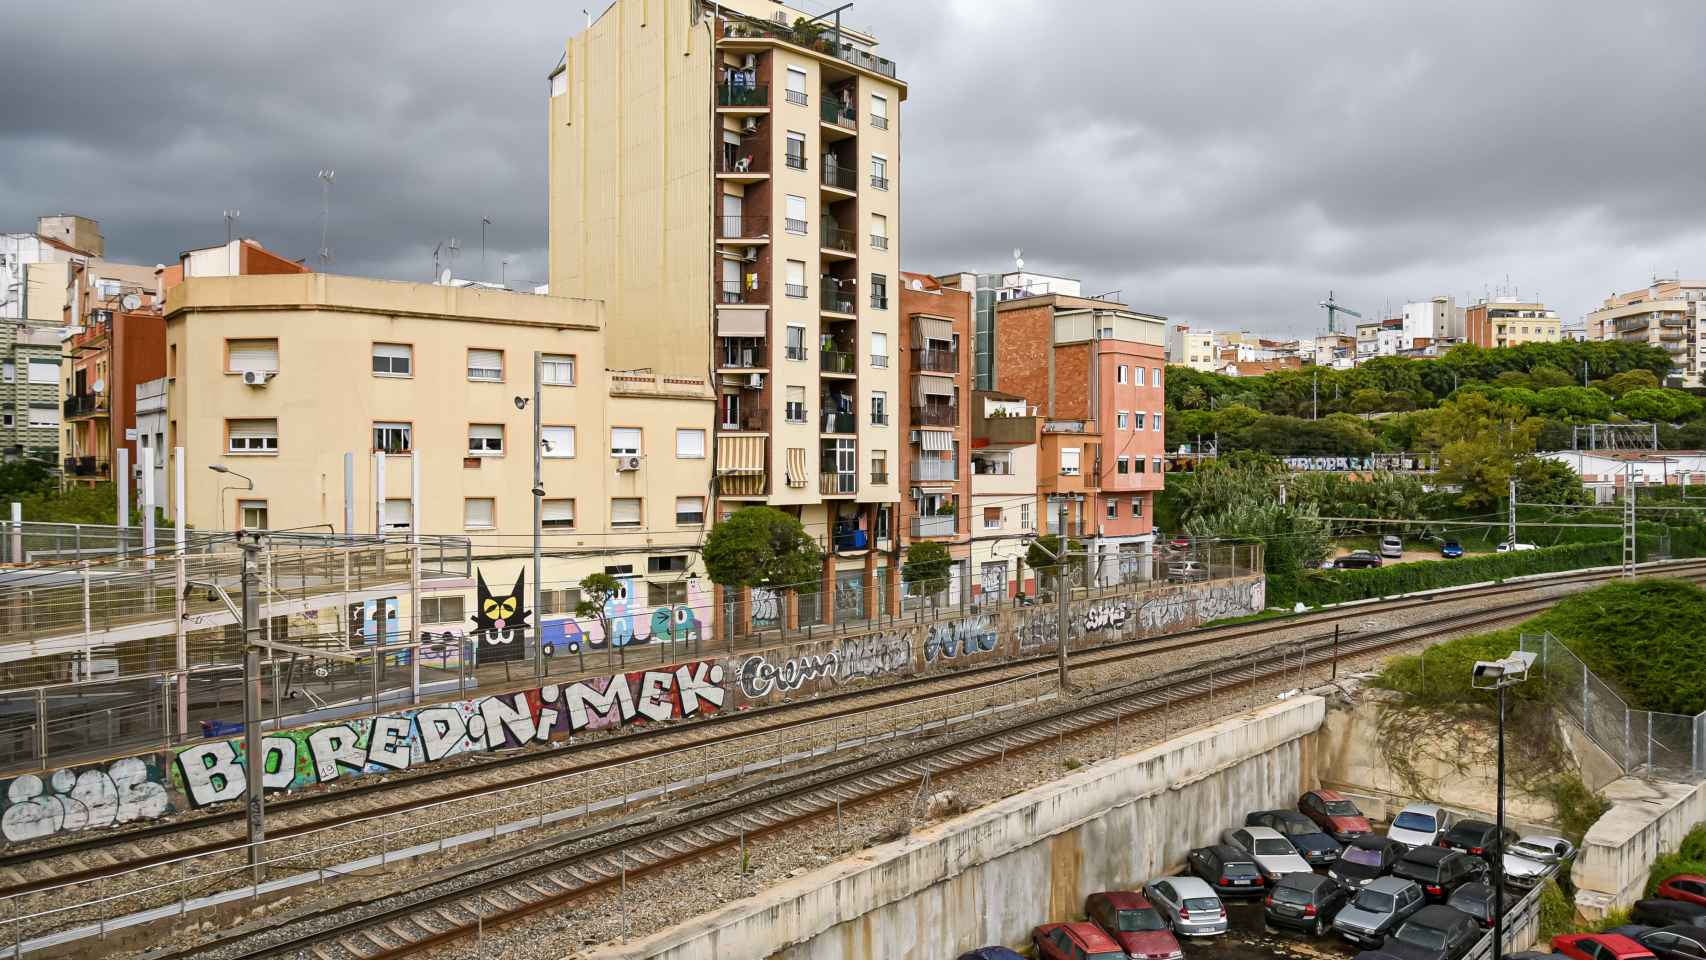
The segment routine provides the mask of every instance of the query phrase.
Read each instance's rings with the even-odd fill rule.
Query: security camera
[[[519,396],[513,397],[513,400],[515,405],[518,410],[525,410],[529,402],[529,398]]]
[[[1477,661],[1473,668],[1473,674],[1476,680],[1496,681],[1502,678],[1505,672],[1505,661]]]

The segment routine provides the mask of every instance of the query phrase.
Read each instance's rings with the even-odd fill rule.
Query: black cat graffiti
[[[526,659],[525,643],[531,611],[525,609],[525,569],[519,573],[514,586],[507,594],[494,596],[483,578],[483,573],[477,572],[477,588],[476,609],[472,618],[477,645],[477,658],[479,663],[517,661]]]

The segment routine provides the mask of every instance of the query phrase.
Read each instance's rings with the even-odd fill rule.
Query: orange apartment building
[[[955,564],[947,593],[951,601],[967,599],[971,587],[970,440],[965,427],[970,381],[971,293],[947,288],[930,275],[902,272],[898,334],[901,338],[898,375],[903,448],[896,460],[903,545],[931,539],[946,544]]]
[[[999,389],[1036,405],[1043,420],[1038,455],[1037,507],[1048,532],[1056,532],[1064,509],[1068,536],[1084,540],[1092,554],[1091,575],[1102,584],[1150,577],[1153,548],[1153,496],[1163,486],[1165,318],[1139,313],[1110,300],[1048,295],[1007,300],[997,306],[999,330],[996,369],[1000,371]]]

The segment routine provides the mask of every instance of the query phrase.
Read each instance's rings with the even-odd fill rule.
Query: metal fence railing
[[[1691,782],[1706,777],[1706,711],[1690,716],[1635,709],[1555,636],[1547,632],[1521,635],[1521,650],[1536,654],[1541,674],[1550,687],[1554,701],[1627,774]]]

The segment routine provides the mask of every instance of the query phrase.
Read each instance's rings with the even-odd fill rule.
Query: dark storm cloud
[[[1304,333],[1320,322],[1313,304],[1330,289],[1366,313],[1436,293],[1475,294],[1506,279],[1575,318],[1611,289],[1643,284],[1652,271],[1704,274],[1701,218],[1706,62],[1692,54],[1706,37],[1706,8],[1690,2],[1609,4],[1558,0],[1413,4],[1353,2],[1288,3],[860,0],[849,19],[877,30],[912,90],[904,111],[903,249],[909,270],[1002,269],[1019,246],[1031,268],[1080,276],[1089,291],[1119,289],[1132,305],[1198,323]],[[511,278],[545,279],[545,76],[582,20],[581,7],[542,3],[299,4],[285,10],[226,3],[83,3],[73,19],[48,3],[7,12],[6,69],[19,95],[0,99],[0,229],[23,229],[37,213],[71,209],[101,218],[113,256],[148,263],[223,237],[222,208],[242,208],[242,231],[291,256],[314,258],[319,245],[319,167],[338,169],[330,226],[335,270],[420,280],[430,272],[432,244],[453,234],[463,243],[458,273],[478,274],[479,217],[492,217],[490,273],[509,255]]]

